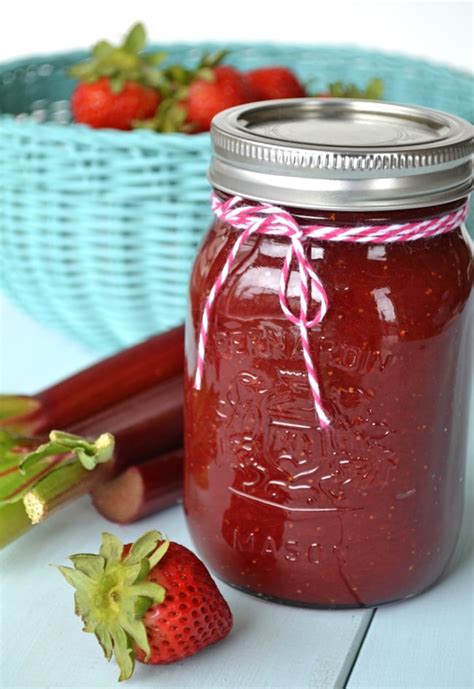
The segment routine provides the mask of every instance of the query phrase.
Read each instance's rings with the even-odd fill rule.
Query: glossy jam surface
[[[414,595],[431,585],[445,569],[456,542],[462,511],[471,360],[472,290],[472,252],[461,230],[428,240],[379,245],[311,241],[307,251],[328,292],[330,307],[324,321],[309,334],[325,407],[332,421],[329,429],[319,429],[310,395],[298,331],[282,314],[277,293],[281,267],[288,240],[254,235],[243,245],[217,300],[211,317],[202,390],[193,390],[196,345],[204,301],[237,235],[235,230],[217,221],[208,235],[194,267],[187,332],[185,509],[195,544],[213,571],[225,581],[253,593],[293,603],[328,607],[369,606]],[[379,220],[436,216],[438,209],[386,215]],[[296,264],[288,292],[290,305],[298,311]],[[350,223],[350,215],[334,219]],[[373,219],[359,215],[354,221]]]

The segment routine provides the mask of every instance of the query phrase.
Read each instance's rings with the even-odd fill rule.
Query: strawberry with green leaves
[[[164,540],[159,531],[149,531],[133,544],[123,545],[119,539],[107,533],[103,534],[99,555],[81,554],[70,556],[74,568],[58,567],[66,580],[76,589],[75,598],[76,613],[84,620],[84,631],[95,634],[108,660],[113,654],[120,669],[119,681],[127,679],[133,674],[135,659],[148,664],[166,664],[181,660],[226,637],[232,627],[232,614],[205,566],[194,554],[182,545]]]
[[[289,67],[272,65],[241,73],[234,66],[220,64],[229,51],[220,50],[213,54],[205,54],[194,68],[181,64],[161,65],[167,55],[163,53],[144,53],[146,34],[143,25],[138,23],[129,32],[120,46],[116,47],[102,40],[93,47],[91,59],[70,68],[69,73],[80,81],[72,96],[71,109],[75,121],[96,128],[112,128],[122,130],[138,128],[164,133],[181,132],[190,134],[209,131],[213,117],[223,110],[252,101],[306,97],[308,90]],[[327,92],[316,94],[322,97],[340,97],[381,98],[383,82],[374,78],[363,91],[353,85],[336,82],[330,85]]]
[[[374,78],[367,83],[366,87],[362,89],[351,83],[347,83],[339,81],[329,84],[327,91],[317,93],[316,96],[322,98],[352,98],[378,100],[383,97],[384,86],[382,80],[378,78]]]
[[[164,70],[164,82],[162,88],[163,99],[154,118],[137,124],[139,127],[161,132],[174,132],[199,133],[209,130],[213,117],[222,110],[248,102],[252,99],[252,94],[246,79],[238,70],[231,66],[221,64],[228,51],[222,50],[212,54],[204,54],[194,70],[180,65],[172,65]]]
[[[86,124],[94,128],[112,128],[122,130],[132,130],[135,121],[153,117],[161,100],[159,90],[164,80],[163,73],[159,66],[167,55],[160,53],[142,54],[146,41],[146,34],[143,25],[138,22],[129,32],[120,46],[116,47],[105,41],[101,41],[94,46],[91,59],[70,68],[68,73],[80,82],[73,92],[71,103],[72,114],[76,122]]]

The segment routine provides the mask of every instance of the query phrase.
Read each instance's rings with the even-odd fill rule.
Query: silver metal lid
[[[214,118],[211,130],[213,154],[209,177],[213,186],[225,192],[252,199],[290,206],[343,210],[411,208],[445,203],[464,197],[471,191],[472,179],[473,127],[467,121],[440,111],[379,101],[305,98],[262,102],[238,106],[222,112]]]

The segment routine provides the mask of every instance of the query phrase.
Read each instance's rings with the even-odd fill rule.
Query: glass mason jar
[[[444,571],[457,541],[462,513],[472,346],[472,250],[463,227],[428,238],[388,243],[306,240],[303,251],[328,294],[329,308],[321,322],[308,329],[309,345],[329,423],[326,427],[315,414],[299,327],[284,315],[279,300],[280,275],[289,244],[288,237],[254,234],[244,240],[211,308],[201,387],[195,390],[197,345],[207,298],[242,230],[217,219],[203,243],[193,270],[187,326],[187,362],[185,404],[185,511],[195,544],[215,574],[228,583],[253,594],[293,604],[335,608],[369,606],[412,596],[432,585]],[[435,111],[386,103],[310,99],[253,104],[227,110],[215,118],[212,131],[214,154],[209,177],[220,200],[240,196],[237,206],[270,203],[288,211],[303,229],[306,225],[377,226],[437,218],[464,206],[471,188],[472,127],[460,119]],[[298,264],[292,260],[287,289],[288,307],[297,314],[300,302]],[[309,315],[320,305],[310,300]]]

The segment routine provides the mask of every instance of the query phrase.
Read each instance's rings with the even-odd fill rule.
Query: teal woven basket
[[[206,175],[210,154],[209,135],[155,134],[147,131],[125,132],[90,129],[84,126],[69,125],[68,99],[75,84],[65,76],[65,67],[85,57],[85,52],[23,59],[0,66],[0,187],[0,227],[2,238],[1,290],[36,319],[74,337],[103,355],[184,320],[189,274],[196,248],[210,223],[209,190]],[[473,121],[471,75],[424,61],[349,47],[266,45],[231,45],[231,62],[243,70],[271,63],[289,65],[304,81],[315,76],[314,91],[339,78],[362,86],[374,75],[384,79],[386,99],[443,109]],[[204,50],[216,50],[217,44],[181,45],[161,45],[173,61],[194,64]]]

